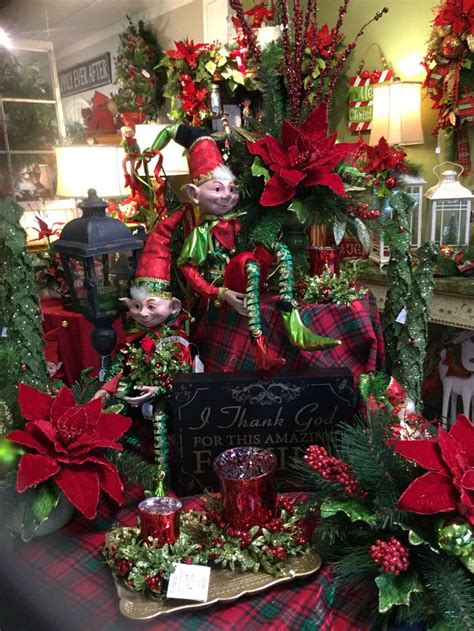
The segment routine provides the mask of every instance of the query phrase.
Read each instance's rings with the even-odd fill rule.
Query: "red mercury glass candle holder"
[[[213,465],[214,470],[219,479],[221,493],[222,515],[224,520],[232,527],[238,529],[247,529],[252,526],[265,524],[274,516],[276,501],[276,491],[274,475],[277,463],[275,455],[269,450],[252,447],[237,447],[225,451],[216,458]]]
[[[139,503],[138,507],[140,518],[140,530],[142,539],[146,542],[150,536],[157,541],[157,545],[161,546],[174,543],[177,539],[179,535],[179,512],[182,507],[182,503],[179,499],[165,496],[166,497],[153,497],[145,499]]]
[[[325,246],[323,247],[308,247],[311,261],[311,272],[313,276],[320,276],[323,272],[326,266],[328,267],[330,272],[338,276],[340,269],[340,253],[338,248],[334,246]]]

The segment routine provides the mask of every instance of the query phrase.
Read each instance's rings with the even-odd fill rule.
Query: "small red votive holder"
[[[140,519],[140,530],[142,539],[147,542],[149,536],[157,541],[157,545],[161,546],[174,543],[177,539],[179,535],[179,516],[182,503],[179,499],[172,497],[164,496],[166,497],[153,497],[145,499],[139,503],[138,508]]]
[[[338,275],[340,270],[340,252],[338,248],[334,246],[326,246],[322,247],[309,247],[308,250],[310,255],[311,263],[310,268],[313,276],[320,276],[324,271],[327,266],[332,274]]]
[[[274,476],[277,463],[275,455],[269,450],[253,447],[237,447],[223,452],[215,460],[213,466],[215,472],[219,479],[221,493],[222,515],[224,520],[232,527],[239,529],[247,529],[255,525],[262,525],[271,520],[275,513],[276,499],[276,489]]]

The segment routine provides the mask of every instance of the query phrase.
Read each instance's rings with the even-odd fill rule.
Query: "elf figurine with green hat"
[[[193,204],[193,209],[185,208],[161,222],[183,223],[187,232],[183,247],[177,261],[180,271],[194,290],[217,307],[226,303],[241,315],[247,317],[257,370],[268,370],[285,365],[284,357],[269,357],[267,341],[263,334],[260,310],[260,292],[269,268],[275,256],[279,273],[279,309],[289,341],[294,345],[305,350],[320,350],[340,345],[339,341],[318,335],[305,327],[300,318],[294,296],[294,282],[292,257],[287,247],[279,241],[273,244],[271,252],[259,244],[255,250],[236,253],[236,238],[240,229],[240,218],[244,213],[233,210],[239,201],[239,193],[233,173],[225,164],[215,141],[205,129],[177,123],[161,131],[150,150],[162,150],[171,139],[186,148],[191,180],[186,186],[187,194]]]

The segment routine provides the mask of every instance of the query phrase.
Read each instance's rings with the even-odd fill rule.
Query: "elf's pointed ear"
[[[199,187],[194,184],[189,183],[185,185],[185,190],[189,198],[193,203],[197,205],[198,203],[198,188]]]

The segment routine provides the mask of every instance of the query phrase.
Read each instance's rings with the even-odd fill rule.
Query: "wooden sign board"
[[[256,372],[226,373],[209,373],[176,376],[173,380],[171,431],[174,435],[175,449],[172,470],[172,489],[180,495],[189,495],[202,492],[205,488],[218,491],[218,481],[212,469],[212,463],[217,455],[227,449],[239,446],[255,446],[272,449],[278,460],[277,480],[287,489],[292,487],[290,465],[291,459],[301,457],[307,446],[317,443],[341,421],[351,421],[354,415],[355,399],[352,373],[346,369],[327,369],[296,373],[281,373],[271,379],[263,379]]]
[[[61,97],[64,98],[76,94],[88,91],[94,88],[112,83],[112,77],[110,53],[106,52],[101,55],[74,65],[58,72]]]

